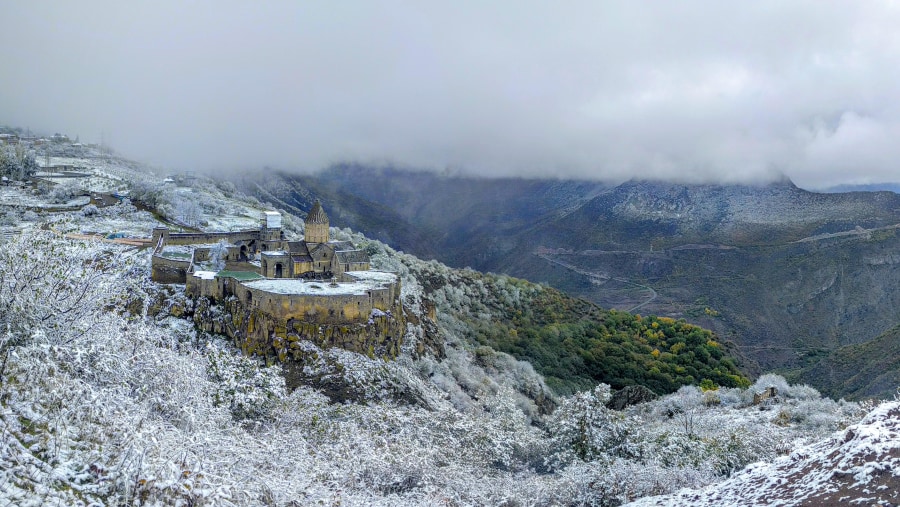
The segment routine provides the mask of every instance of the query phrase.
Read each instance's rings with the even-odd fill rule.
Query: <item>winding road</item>
[[[601,283],[610,280],[612,280],[638,287],[649,292],[649,297],[644,301],[633,307],[626,310],[627,312],[632,313],[644,307],[656,299],[658,296],[657,292],[650,286],[631,281],[631,280],[619,277],[611,277],[605,274],[600,274],[582,269],[572,264],[556,259],[552,258],[546,254],[538,253],[534,253],[539,257],[549,262],[560,266],[590,279],[592,283]]]

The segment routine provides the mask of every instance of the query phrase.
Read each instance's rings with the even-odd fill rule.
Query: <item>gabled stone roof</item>
[[[328,245],[336,251],[354,250],[356,249],[353,244],[349,241],[328,241]]]
[[[345,250],[343,251],[336,251],[335,254],[339,263],[369,263],[369,257],[364,250]]]
[[[291,254],[298,255],[309,255],[309,251],[307,243],[304,241],[292,241],[288,243],[288,250]]]
[[[305,220],[305,224],[328,224],[329,220],[327,215],[321,205],[319,200],[317,199],[314,203],[307,216]]]
[[[309,254],[313,259],[317,260],[321,260],[329,257],[333,250],[329,245],[325,244],[315,244],[312,249],[309,250]]]

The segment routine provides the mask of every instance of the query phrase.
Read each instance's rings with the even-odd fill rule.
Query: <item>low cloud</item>
[[[898,175],[900,116],[895,97],[900,85],[900,10],[889,2],[770,1],[731,3],[708,0],[673,3],[645,2],[450,2],[440,6],[395,2],[323,4],[296,2],[58,2],[21,2],[5,5],[0,27],[4,72],[0,84],[0,122],[48,132],[61,131],[90,142],[104,139],[126,155],[168,167],[207,170],[255,169],[265,165],[311,171],[343,160],[480,174],[612,179],[655,177],[689,181],[756,181],[784,173],[804,187],[819,188],[834,184],[897,181]]]

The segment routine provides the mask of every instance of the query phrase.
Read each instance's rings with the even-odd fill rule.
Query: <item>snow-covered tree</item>
[[[207,372],[209,379],[215,384],[214,405],[228,407],[236,420],[263,420],[268,418],[277,403],[285,395],[285,384],[279,366],[263,367],[258,359],[245,356],[237,352],[211,344],[207,346],[206,356],[208,361]]]
[[[578,393],[564,400],[553,415],[548,425],[556,455],[553,458],[556,466],[571,462],[573,458],[588,461],[611,456],[628,457],[632,455],[634,450],[630,440],[635,430],[635,421],[629,419],[622,413],[607,409],[606,404],[611,396],[610,386],[604,384],[600,384],[592,390]]]
[[[128,283],[119,276],[129,270],[128,258],[112,251],[108,245],[66,240],[49,231],[37,229],[20,235],[0,249],[0,327],[5,333],[4,346],[13,346],[37,337],[52,342],[68,340],[86,331],[100,314],[102,309],[111,309],[125,298]]]

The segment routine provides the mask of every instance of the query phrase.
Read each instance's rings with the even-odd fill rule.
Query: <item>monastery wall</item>
[[[166,284],[176,283],[185,284],[187,277],[187,271],[190,266],[190,260],[183,260],[167,258],[157,254],[153,254],[151,261],[151,277],[153,281]]]
[[[325,324],[342,324],[366,322],[374,309],[384,312],[391,311],[400,305],[400,283],[398,278],[396,282],[369,289],[363,294],[282,294],[248,286],[233,277],[214,277],[188,276],[185,283],[187,295],[194,298],[207,297],[220,302],[231,296],[235,297],[245,309],[256,309],[282,321],[297,319],[310,323]],[[328,282],[307,282],[324,285]]]
[[[165,238],[164,244],[175,245],[188,245],[210,243],[216,243],[223,240],[229,243],[240,241],[260,240],[260,231],[256,229],[247,230],[235,232],[209,232],[187,233],[173,233],[164,227],[154,228],[152,235],[153,244],[158,243],[160,237]]]

